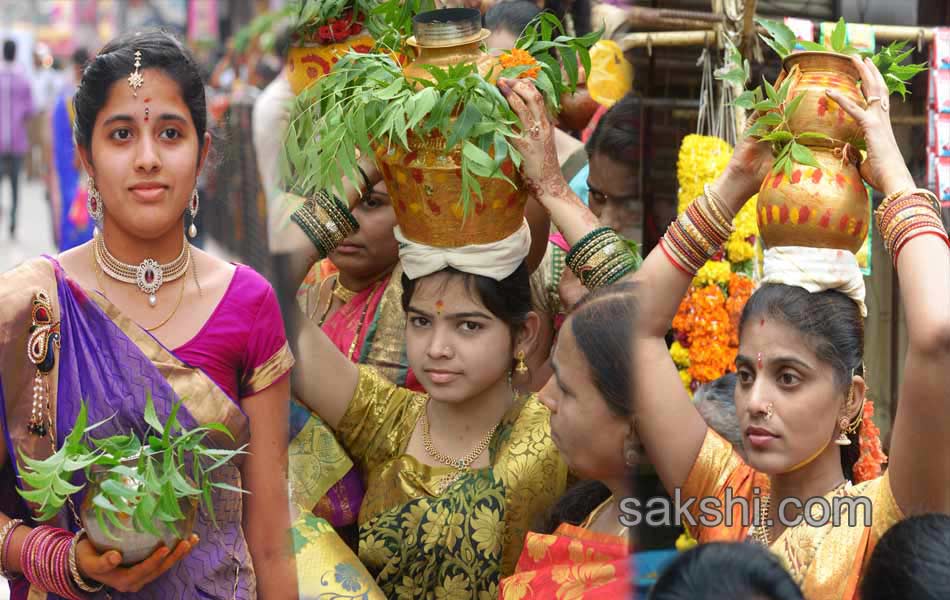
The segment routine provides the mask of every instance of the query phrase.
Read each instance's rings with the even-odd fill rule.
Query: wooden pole
[[[712,30],[696,31],[652,32],[627,34],[620,39],[619,44],[624,50],[645,47],[649,49],[655,46],[659,47],[682,46],[699,46],[712,45],[716,43],[716,32]]]
[[[711,29],[692,31],[672,31],[631,33],[621,37],[619,41],[620,46],[625,50],[642,47],[704,46],[715,42],[715,31]],[[885,25],[870,25],[878,41],[906,41],[928,43],[933,40],[933,29],[929,28]]]

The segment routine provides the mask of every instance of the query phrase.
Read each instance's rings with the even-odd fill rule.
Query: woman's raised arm
[[[888,113],[888,91],[884,79],[870,61],[854,60],[861,74],[862,87],[868,102],[867,110],[835,93],[830,94],[862,127],[868,147],[868,156],[860,172],[870,184],[886,195],[886,201],[876,213],[879,228],[896,265],[908,331],[908,344],[890,448],[889,477],[895,498],[906,515],[930,512],[950,512],[950,458],[944,441],[950,437],[950,393],[946,379],[950,369],[950,253],[946,234],[934,196],[926,192],[914,195],[915,184],[906,166],[893,134]]]

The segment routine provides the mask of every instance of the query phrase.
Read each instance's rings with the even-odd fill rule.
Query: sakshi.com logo
[[[627,527],[647,526],[730,527],[771,527],[779,523],[788,529],[804,523],[812,527],[822,527],[826,525],[856,527],[860,524],[870,528],[873,518],[873,504],[870,498],[859,496],[814,497],[804,500],[793,497],[785,498],[777,505],[769,506],[767,511],[762,510],[766,501],[761,495],[761,491],[758,487],[752,489],[752,497],[735,496],[731,488],[727,488],[722,498],[689,496],[684,498],[680,488],[676,488],[672,497],[653,497],[645,501],[632,497],[624,498],[620,504],[620,523]]]

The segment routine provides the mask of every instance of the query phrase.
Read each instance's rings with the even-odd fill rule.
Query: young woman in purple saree
[[[42,257],[0,276],[0,424],[3,430],[0,464],[0,568],[11,581],[12,599],[98,596],[149,598],[297,598],[295,566],[290,546],[286,470],[290,355],[276,298],[269,284],[248,267],[230,265],[192,248],[184,236],[184,211],[189,206],[193,221],[198,202],[191,192],[208,150],[203,86],[192,59],[176,40],[163,33],[148,32],[110,42],[88,66],[76,97],[77,145],[87,171],[94,178],[89,213],[97,217],[99,232],[93,241],[54,258]],[[172,548],[161,548],[137,566],[121,567],[118,551],[99,554],[81,534],[69,504],[51,522],[37,523],[33,507],[14,492],[23,458],[44,459],[63,443],[84,399],[93,422],[113,417],[97,429],[97,436],[145,431],[144,404],[149,392],[162,419],[178,399],[183,403],[178,416],[185,428],[220,421],[235,437],[212,436],[211,444],[226,449],[248,444],[248,456],[222,467],[215,479],[250,492],[247,496],[217,488],[213,494],[215,520],[200,509],[191,537]],[[73,541],[69,559],[56,549],[53,539]],[[122,278],[139,264],[141,275],[130,282]],[[80,491],[70,501],[77,507],[83,499]]]

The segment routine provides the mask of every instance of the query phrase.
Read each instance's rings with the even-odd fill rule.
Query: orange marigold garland
[[[519,74],[518,78],[535,78],[539,75],[541,67],[535,58],[528,52],[522,49],[514,48],[510,52],[502,54],[499,58],[500,65],[505,69],[522,66],[529,66],[532,67]]]
[[[881,476],[882,472],[882,465],[887,462],[887,458],[882,449],[880,438],[880,430],[873,421],[874,407],[873,403],[870,399],[866,399],[863,406],[863,412],[859,440],[860,456],[853,468],[854,483],[871,480]]]
[[[697,274],[672,323],[676,345],[671,350],[685,387],[692,393],[700,386],[735,370],[734,362],[738,347],[738,326],[742,311],[755,286],[752,278],[757,232],[755,216],[755,201],[753,197],[734,218],[735,231],[719,253],[704,265]],[[690,135],[683,139],[678,159],[679,213],[703,191],[703,184],[711,182],[722,172],[732,153],[732,148],[721,139],[709,136]],[[684,356],[688,351],[688,361]]]

